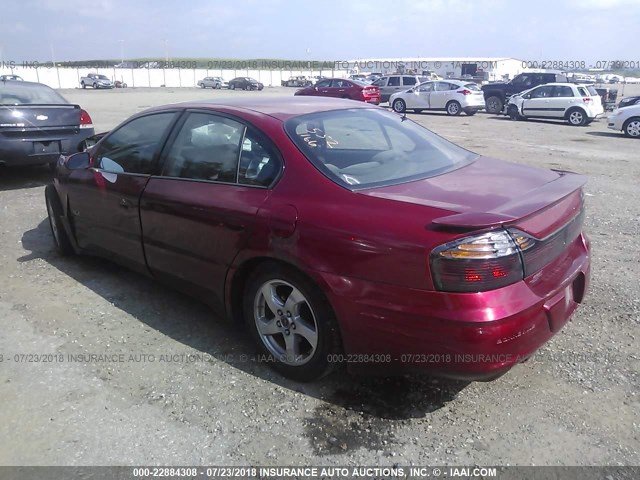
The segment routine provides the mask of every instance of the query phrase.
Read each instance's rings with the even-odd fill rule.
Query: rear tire
[[[423,109],[414,109],[414,112],[417,114],[419,114],[423,112]]]
[[[406,104],[404,100],[400,99],[397,99],[393,101],[392,107],[395,112],[400,113],[404,113],[406,110]]]
[[[45,189],[45,198],[49,221],[52,234],[56,248],[61,255],[66,256],[74,254],[75,252],[62,222],[63,210],[56,190],[53,185],[48,185]]]
[[[570,125],[575,126],[585,126],[588,119],[585,111],[580,108],[573,108],[568,111],[566,115],[566,119]]]
[[[341,352],[341,344],[339,330],[335,315],[322,291],[310,280],[298,271],[283,265],[269,262],[261,265],[251,274],[246,284],[243,301],[243,313],[245,322],[255,343],[260,351],[274,368],[286,377],[302,382],[314,380],[331,372],[337,364],[331,361],[331,355]]]
[[[461,111],[461,106],[459,102],[455,101],[450,101],[446,106],[446,110],[447,114],[451,116],[455,116],[460,115]]]
[[[493,114],[498,114],[502,112],[504,105],[502,99],[497,96],[491,96],[485,100],[485,107],[487,112]]]
[[[632,117],[625,122],[622,129],[625,135],[626,136],[632,138],[640,138],[640,117]]]

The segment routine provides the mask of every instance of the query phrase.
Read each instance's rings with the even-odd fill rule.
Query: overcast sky
[[[176,57],[338,60],[365,58],[484,56],[491,57],[512,57],[524,60],[622,60],[639,61],[640,0],[538,0],[530,2],[511,0],[230,0],[3,0],[0,9],[0,61],[56,61],[90,59],[156,57]]]

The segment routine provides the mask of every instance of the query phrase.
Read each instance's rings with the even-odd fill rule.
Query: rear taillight
[[[92,120],[90,116],[85,110],[81,110],[80,123],[80,128],[93,128]]]
[[[590,97],[583,97],[583,102],[586,103],[591,102],[592,100],[592,98]]]
[[[471,91],[467,89],[462,89],[464,90],[458,90],[457,93],[460,93],[466,96],[472,94],[472,92]]]
[[[467,237],[443,245],[437,248],[432,252],[430,261],[432,273],[435,285],[438,290],[454,292],[475,292],[496,289],[516,282],[523,279],[523,266],[519,250],[512,236],[505,229]]]
[[[438,290],[453,292],[477,292],[491,290],[515,283],[535,273],[561,256],[578,237],[582,231],[585,211],[581,208],[579,214],[557,231],[543,239],[538,239],[515,228],[499,230],[466,237],[443,245],[433,250],[430,259],[431,270],[435,286]]]

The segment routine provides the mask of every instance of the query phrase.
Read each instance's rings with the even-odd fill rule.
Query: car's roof
[[[363,108],[380,108],[363,102],[358,102],[348,99],[341,99],[328,97],[300,96],[284,97],[274,96],[261,98],[250,97],[234,97],[224,98],[206,101],[182,102],[182,103],[154,107],[146,111],[156,111],[178,106],[185,108],[203,108],[233,110],[254,112],[270,116],[284,121],[291,117],[313,113],[333,110]]]

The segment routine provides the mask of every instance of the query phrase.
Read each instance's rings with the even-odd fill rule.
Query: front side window
[[[422,84],[418,87],[418,91],[421,92],[429,92],[433,91],[434,87],[434,83],[433,82],[430,82]]]
[[[531,93],[531,97],[532,99],[541,98],[545,98],[550,97],[553,89],[553,87],[549,86],[543,86],[533,90]]]
[[[180,130],[168,154],[161,175],[166,176],[198,180],[204,180],[233,183],[237,182],[237,176],[240,147],[245,131],[245,125],[228,118],[208,113],[190,113]]]
[[[289,136],[315,167],[335,182],[349,189],[358,189],[389,185],[422,179],[441,174],[468,164],[478,156],[447,141],[414,122],[400,116],[381,109],[357,108],[316,113],[292,118],[285,123],[285,128]]]
[[[330,87],[331,83],[331,82],[330,78],[329,80],[322,80],[316,83],[316,87],[322,88],[326,88]]]
[[[162,140],[170,127],[175,116],[175,111],[148,115],[134,119],[107,136],[99,145],[94,156],[93,165],[107,172],[119,173],[151,174],[155,158],[159,152]]]
[[[387,81],[387,77],[382,77],[373,82],[373,85],[376,86],[380,87],[385,86]]]

